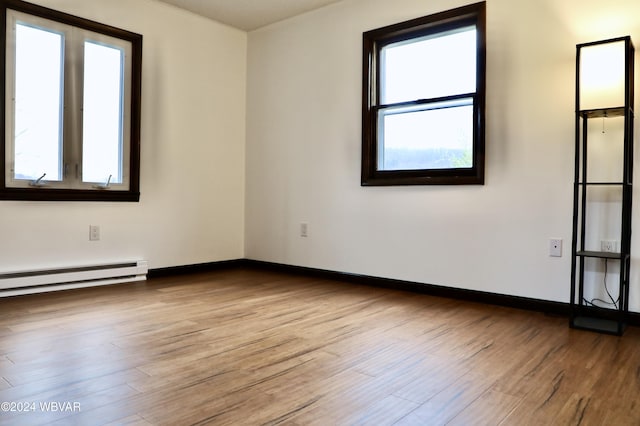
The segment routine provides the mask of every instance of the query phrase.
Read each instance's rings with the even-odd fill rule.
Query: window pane
[[[14,178],[19,179],[36,179],[46,173],[45,180],[54,181],[61,180],[62,160],[62,56],[63,36],[57,33],[21,24],[16,24],[15,93],[15,129],[14,133],[15,165]]]
[[[432,105],[407,108],[391,108],[381,111],[379,117],[379,141],[378,170],[406,170],[468,168],[472,168],[473,140],[473,110],[472,99],[467,99]]]
[[[92,42],[85,42],[84,53],[84,86],[83,109],[83,181],[88,182],[105,183],[110,179],[110,183],[122,183],[122,168],[123,76],[123,55],[121,49]]]
[[[388,45],[381,50],[381,103],[386,104],[476,92],[476,27],[467,27],[451,32],[437,34]]]

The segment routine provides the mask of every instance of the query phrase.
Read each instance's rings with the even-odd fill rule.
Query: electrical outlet
[[[554,257],[561,257],[562,255],[562,239],[556,238],[551,238],[550,241],[549,252],[549,256]]]
[[[303,223],[305,222],[301,223],[300,224],[300,236],[303,237],[308,237],[308,223]]]
[[[601,251],[604,252],[617,252],[619,251],[618,246],[618,241],[614,240],[601,240]]]
[[[89,240],[92,241],[99,241],[100,239],[100,227],[96,225],[90,225],[89,230]]]

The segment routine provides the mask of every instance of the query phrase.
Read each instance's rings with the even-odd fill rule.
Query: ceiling
[[[171,4],[217,21],[243,30],[250,31],[275,22],[340,1],[341,0],[159,0],[165,3]]]

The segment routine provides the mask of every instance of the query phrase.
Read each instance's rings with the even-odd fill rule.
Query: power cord
[[[611,302],[606,301],[598,298],[594,298],[590,300],[590,301],[583,297],[583,301],[589,306],[602,308],[602,306],[599,306],[593,302],[601,303],[609,306],[613,306],[616,309],[618,309],[619,296],[615,301],[608,288],[607,280],[608,264],[608,259],[604,259],[605,263],[603,284],[606,292]]]

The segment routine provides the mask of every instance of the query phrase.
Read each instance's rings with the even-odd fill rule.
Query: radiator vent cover
[[[146,261],[139,261],[57,268],[53,269],[30,270],[11,272],[0,272],[0,297],[35,293],[58,290],[104,285],[146,280],[146,275],[148,271],[148,265]]]

